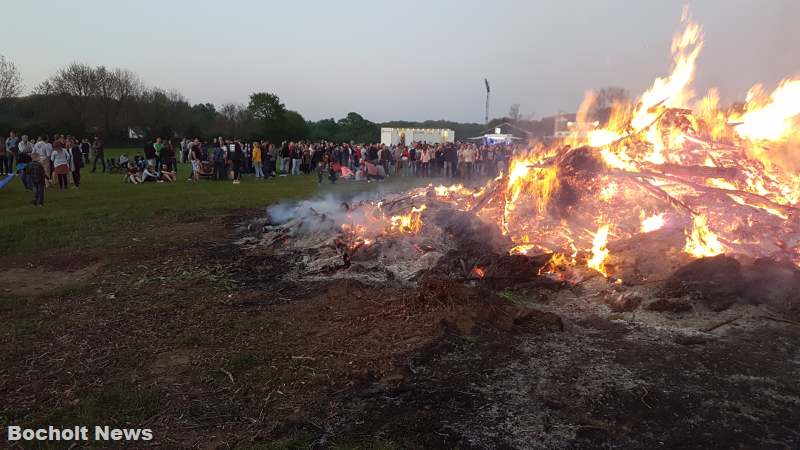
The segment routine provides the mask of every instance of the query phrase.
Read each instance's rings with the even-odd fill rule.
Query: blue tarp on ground
[[[10,175],[6,175],[4,178],[0,179],[0,189],[4,188],[13,178],[15,176],[12,174],[8,174]]]

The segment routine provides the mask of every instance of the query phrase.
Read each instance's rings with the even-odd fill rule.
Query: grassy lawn
[[[169,224],[193,222],[214,216],[223,216],[236,211],[255,210],[280,201],[304,198],[319,192],[330,192],[344,195],[369,190],[397,190],[422,183],[420,178],[394,178],[381,183],[338,183],[332,186],[327,180],[318,186],[316,176],[279,177],[267,180],[256,180],[252,175],[244,176],[241,184],[203,180],[195,183],[186,181],[189,170],[188,164],[180,164],[178,182],[134,185],[124,183],[122,174],[90,173],[90,167],[82,169],[81,189],[71,188],[65,192],[52,187],[45,192],[45,207],[38,208],[31,205],[33,194],[26,192],[17,178],[0,191],[0,251],[5,254],[32,251],[68,252],[82,249],[93,250],[134,238],[182,238],[169,231]],[[106,157],[116,157],[124,152],[132,156],[141,151],[137,149],[109,149]]]
[[[152,183],[133,185],[123,182],[122,174],[92,173],[86,169],[82,170],[81,188],[64,191],[53,188],[45,190],[45,207],[37,208],[32,205],[33,194],[26,192],[17,178],[0,191],[0,252],[13,253],[24,251],[92,248],[112,242],[119,236],[128,236],[132,233],[170,235],[169,230],[158,229],[176,221],[190,222],[214,215],[221,215],[244,209],[256,209],[281,200],[307,197],[317,191],[316,179],[310,176],[282,177],[264,181],[245,175],[241,184],[203,180],[195,183],[186,181],[188,165],[179,167],[179,180],[175,183]],[[120,151],[111,151],[112,156]]]

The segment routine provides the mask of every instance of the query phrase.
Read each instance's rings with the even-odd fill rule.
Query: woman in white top
[[[420,159],[421,165],[422,170],[421,175],[426,177],[430,176],[430,171],[431,149],[425,147],[422,152]]]
[[[70,172],[70,164],[72,157],[70,152],[63,147],[63,143],[60,141],[56,141],[53,146],[53,151],[51,155],[51,160],[53,164],[53,172],[58,177],[59,189],[68,189],[68,175]]]

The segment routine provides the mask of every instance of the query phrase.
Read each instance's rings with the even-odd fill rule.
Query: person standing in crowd
[[[13,173],[10,167],[9,161],[8,152],[6,148],[4,140],[0,140],[0,176],[5,176],[5,175]]]
[[[25,175],[31,182],[35,194],[34,195],[33,206],[43,206],[44,201],[45,181],[46,180],[44,167],[39,160],[40,158],[39,154],[34,154],[31,162],[26,169]]]
[[[268,174],[273,177],[278,175],[279,167],[279,150],[277,146],[272,143],[267,143],[267,152],[269,156],[270,165],[266,167]]]
[[[291,173],[293,175],[300,175],[300,166],[302,162],[302,151],[299,146],[299,144],[291,143],[289,145],[291,160],[292,160]]]
[[[72,158],[71,164],[72,174],[73,183],[76,189],[79,188],[81,179],[81,169],[84,165],[82,151],[81,147],[77,140],[72,141],[72,147],[70,151]]]
[[[242,147],[240,142],[236,141],[230,145],[230,148],[228,158],[230,162],[233,173],[233,184],[239,184],[240,182],[243,157],[244,157]]]
[[[201,150],[201,146],[198,138],[195,138],[190,148],[190,152],[189,156],[192,169],[190,180],[193,181],[198,181],[201,168],[201,161],[200,156]]]
[[[188,159],[188,154],[190,146],[190,142],[188,138],[183,137],[180,143],[180,148],[181,152],[180,157],[180,162],[182,163],[186,163]]]
[[[10,169],[7,173],[15,173],[14,167],[18,152],[18,144],[19,140],[16,135],[15,131],[11,131],[8,138],[5,141],[5,147],[8,160],[7,159],[7,164]]]
[[[283,141],[281,145],[280,154],[280,166],[279,170],[281,174],[288,174],[290,170],[290,150],[288,141]]]
[[[159,154],[160,165],[156,167],[162,167],[166,166],[167,170],[171,172],[177,172],[177,165],[175,162],[175,155],[172,142],[169,140],[164,144],[162,144]]]
[[[60,139],[54,143],[51,159],[53,166],[53,171],[57,178],[58,179],[59,189],[68,189],[68,175],[70,172],[70,154],[65,150],[64,145]]]
[[[252,142],[252,163],[254,168],[255,174],[255,179],[263,179],[264,177],[262,166],[261,144],[258,142]]]
[[[462,155],[463,161],[462,174],[462,178],[467,179],[471,179],[472,175],[475,158],[475,151],[472,145],[467,145],[463,150]]]
[[[45,174],[46,184],[48,184],[48,181],[51,175],[51,170],[50,157],[52,153],[52,147],[51,145],[48,151],[48,144],[43,136],[39,136],[33,148],[33,154],[38,156],[38,161],[43,167]]]
[[[422,148],[420,158],[420,176],[425,177],[430,177],[430,150],[427,146]]]
[[[27,154],[29,159],[33,152],[33,143],[29,139],[28,135],[23,135],[20,140],[18,144],[18,151],[20,155]],[[30,162],[30,159],[27,160]]]
[[[95,137],[93,142],[92,149],[94,153],[92,173],[96,172],[97,165],[98,159],[101,163],[103,168],[103,172],[107,171],[106,170],[106,164],[104,154],[104,146],[102,141],[99,137]]]
[[[273,177],[275,174],[275,162],[273,158],[274,150],[274,146],[268,142],[262,140],[261,145],[262,171],[266,177]]]
[[[144,146],[143,151],[146,162],[146,165],[155,167],[156,161],[156,153],[155,144],[151,141],[147,141]]]
[[[214,173],[216,181],[223,181],[226,177],[226,152],[223,147],[221,142],[215,140],[214,150],[212,156],[212,161],[214,165]]]
[[[32,159],[33,149],[33,145],[29,140],[27,135],[23,135],[17,145],[16,165],[15,170],[17,172],[22,172],[22,181],[27,191],[32,191],[33,187],[25,171],[25,169]]]
[[[251,164],[252,152],[251,154],[252,149],[249,144],[241,144],[243,154],[242,163],[242,169],[243,173],[248,174],[252,172]],[[237,137],[236,142],[241,142]]]
[[[161,161],[161,152],[164,147],[164,146],[162,138],[159,137],[158,136],[153,144],[153,148],[155,153],[155,163],[156,163],[155,167],[160,167]]]
[[[82,155],[84,163],[83,166],[88,166],[90,159],[90,154],[91,146],[88,139],[84,138],[81,142],[80,147],[80,152]]]

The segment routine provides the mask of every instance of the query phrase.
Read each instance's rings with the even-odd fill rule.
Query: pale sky
[[[638,95],[658,76],[666,76],[670,67],[670,42],[679,25],[683,2],[670,0],[548,0],[373,1],[115,0],[0,0],[0,53],[16,63],[29,89],[70,61],[132,69],[149,85],[180,90],[191,102],[244,103],[252,91],[276,92],[285,104],[310,119],[339,118],[353,110],[374,121],[442,119],[483,122],[485,76],[492,84],[491,117],[504,116],[512,103],[520,103],[523,115],[534,113],[539,117],[576,110],[585,90],[616,84]],[[707,0],[690,2],[691,16],[704,27],[705,46],[698,62],[697,93],[715,85],[727,101],[743,98],[751,85],[760,82],[770,89],[784,77],[800,74],[800,0]]]

